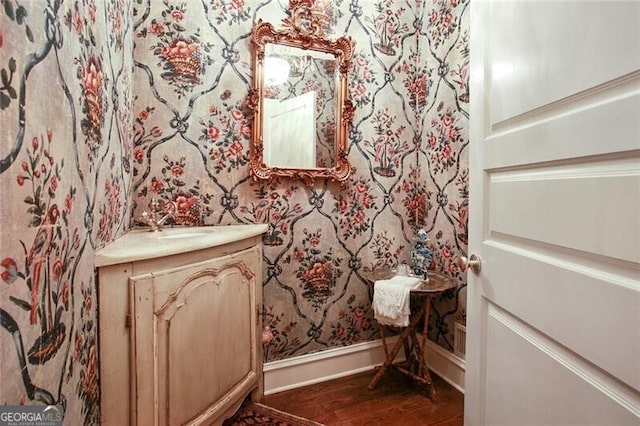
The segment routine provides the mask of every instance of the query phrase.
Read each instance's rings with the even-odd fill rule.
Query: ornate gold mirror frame
[[[334,41],[323,38],[315,30],[307,31],[293,25],[287,20],[291,27],[283,30],[275,30],[271,24],[260,20],[254,25],[251,41],[253,48],[253,86],[248,95],[247,106],[253,112],[251,149],[250,150],[250,171],[254,180],[270,180],[275,177],[285,177],[303,180],[307,185],[312,186],[316,179],[328,179],[344,183],[349,177],[353,168],[349,165],[347,149],[348,131],[355,110],[348,97],[348,77],[354,49],[351,37],[341,37]],[[265,48],[270,44],[332,55],[336,59],[335,86],[335,158],[331,159],[331,167],[282,167],[265,164],[265,134],[264,130],[265,116]]]

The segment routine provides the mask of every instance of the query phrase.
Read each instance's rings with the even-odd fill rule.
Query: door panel
[[[490,232],[504,234],[631,262],[640,262],[640,250],[639,239],[626,238],[630,235],[640,235],[640,221],[638,217],[640,209],[640,157],[594,162],[583,161],[578,164],[567,164],[562,166],[528,167],[522,170],[491,173],[489,186]],[[619,191],[628,187],[631,191]],[[561,226],[550,226],[550,224],[561,224]],[[545,217],[544,221],[536,220]]]
[[[492,74],[489,95],[492,106],[490,111],[492,123],[497,123],[587,90],[637,70],[640,44],[636,29],[640,20],[640,2],[628,1],[503,1],[491,2],[488,39]]]
[[[471,48],[471,110],[469,251],[482,257],[482,273],[468,277],[467,340],[465,419],[466,424],[634,424],[640,423],[640,162],[640,54],[640,2],[547,2],[523,1],[501,2],[472,0]]]
[[[628,151],[637,150],[640,137],[640,129],[637,124],[638,110],[640,103],[640,88],[638,84],[638,71],[626,77],[612,82],[604,87],[583,94],[512,119],[501,124],[493,123],[490,135],[485,139],[485,163],[487,168],[494,169],[521,164],[529,164],[616,153],[627,155]]]
[[[264,99],[265,107],[264,133],[266,138],[265,147],[265,163],[270,167],[317,168],[316,149],[316,91],[311,91],[291,99],[280,100],[276,99]]]
[[[513,241],[489,240],[483,250],[484,274],[492,279],[483,290],[495,305],[511,313],[516,313],[521,321],[538,330],[576,354],[636,389],[640,389],[640,370],[629,354],[640,353],[639,303],[637,281],[631,268],[613,272],[609,266],[592,261],[587,265],[584,257],[530,246]],[[624,334],[618,330],[628,330]]]
[[[243,379],[251,369],[252,350],[249,335],[251,328],[251,290],[249,282],[236,265],[225,265],[219,270],[193,271],[195,276],[187,278],[178,289],[175,285],[177,277],[172,274],[154,278],[156,287],[166,286],[175,292],[166,300],[156,298],[155,338],[157,342],[157,366],[162,384],[159,405],[168,408],[169,418],[166,424],[183,424],[197,413],[201,413]]]
[[[487,405],[495,408],[488,413],[486,424],[521,425],[632,425],[637,424],[637,418],[633,411],[635,395],[626,387],[610,381],[606,375],[589,363],[548,338],[497,307],[489,306],[488,346],[507,345],[509,351],[498,351],[487,360]]]
[[[255,383],[258,374],[256,346],[257,328],[256,280],[251,265],[255,265],[258,252],[255,247],[246,250],[205,261],[163,270],[130,278],[133,320],[132,352],[132,393],[135,397],[133,424],[148,425],[209,424],[220,416],[235,392],[250,382]]]

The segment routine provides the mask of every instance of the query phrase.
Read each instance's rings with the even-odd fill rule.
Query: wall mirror
[[[307,33],[293,29],[275,30],[271,24],[259,20],[254,26],[251,39],[253,50],[253,87],[250,92],[247,104],[253,112],[250,169],[254,179],[271,179],[275,177],[299,178],[312,186],[316,179],[328,179],[343,182],[351,175],[351,169],[347,154],[348,129],[353,116],[353,107],[348,98],[348,75],[353,53],[353,40],[349,37],[342,37],[332,41],[311,33]]]

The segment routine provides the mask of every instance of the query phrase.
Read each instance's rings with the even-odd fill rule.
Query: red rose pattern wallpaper
[[[0,0],[0,180],[3,190],[0,217],[4,237],[0,246],[0,354],[2,358],[1,404],[63,404],[68,424],[98,424],[99,414],[97,306],[93,259],[95,250],[128,231],[153,199],[176,203],[175,225],[266,223],[269,231],[264,235],[264,303],[262,319],[272,336],[265,345],[264,360],[268,362],[379,338],[371,310],[371,271],[409,261],[416,231],[423,227],[429,234],[435,268],[456,278],[461,285],[435,301],[429,338],[449,351],[453,349],[453,323],[465,321],[465,280],[454,259],[466,253],[468,204],[468,140],[469,0],[436,0],[409,2],[397,0],[316,0],[314,10],[328,38],[350,35],[355,41],[354,63],[349,75],[349,95],[356,109],[349,135],[349,159],[355,171],[345,186],[318,180],[313,187],[285,179],[254,183],[249,174],[250,115],[244,103],[252,82],[250,33],[258,18],[280,27],[291,12],[287,0]]]
[[[99,395],[96,286],[93,263],[94,251],[128,230],[132,199],[131,156],[134,126],[132,116],[133,50],[131,0],[92,0],[64,1],[0,0],[0,127],[1,131],[0,182],[2,188],[0,218],[4,237],[0,244],[0,353],[1,359],[0,404],[55,404],[64,407],[66,424],[98,424]]]

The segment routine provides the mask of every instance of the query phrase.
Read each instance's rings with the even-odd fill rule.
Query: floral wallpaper
[[[3,189],[0,217],[4,237],[0,243],[0,353],[1,359],[0,404],[36,404],[59,405],[65,409],[65,424],[98,424],[99,412],[96,304],[96,286],[93,267],[93,252],[128,229],[131,211],[132,69],[131,1],[127,0],[86,0],[70,1],[0,0],[0,184]]]
[[[464,322],[465,282],[453,259],[466,252],[468,192],[468,0],[404,1],[316,0],[312,14],[329,38],[351,35],[355,42],[354,66],[350,72],[350,96],[357,110],[349,134],[349,159],[356,171],[345,187],[322,181],[312,187],[285,179],[255,183],[248,174],[250,123],[245,101],[252,83],[251,28],[259,18],[280,29],[291,25],[292,9],[287,1],[161,1],[134,4],[134,88],[134,218],[140,216],[151,200],[177,201],[181,211],[193,214],[176,222],[191,224],[267,223],[270,227],[264,238],[264,323],[269,326],[273,338],[265,344],[264,361],[271,361],[378,338],[378,331],[370,310],[372,269],[411,262],[409,254],[417,229],[427,229],[435,253],[433,266],[460,280],[460,287],[436,300],[429,337],[448,350],[453,350],[453,321]],[[280,86],[266,89],[270,97],[305,93],[295,76]]]
[[[66,410],[65,424],[97,424],[99,417],[96,298],[93,258],[95,250],[128,231],[153,199],[176,202],[175,225],[257,223],[270,225],[264,237],[264,320],[273,337],[265,346],[265,362],[379,338],[370,310],[372,269],[408,262],[417,229],[427,229],[434,252],[433,267],[455,277],[461,285],[435,301],[429,338],[451,351],[453,321],[464,321],[465,282],[453,259],[466,252],[468,201],[468,42],[469,0],[437,0],[409,2],[401,0],[316,0],[313,11],[328,37],[351,36],[355,42],[354,66],[350,72],[350,96],[356,109],[349,135],[349,159],[355,171],[345,186],[319,181],[312,188],[296,181],[253,182],[248,169],[251,125],[245,103],[252,79],[250,34],[253,23],[262,18],[278,27],[292,14],[287,0],[0,0],[0,183],[3,189],[0,218],[5,236],[0,244],[0,349],[1,363],[0,404],[61,404]]]

